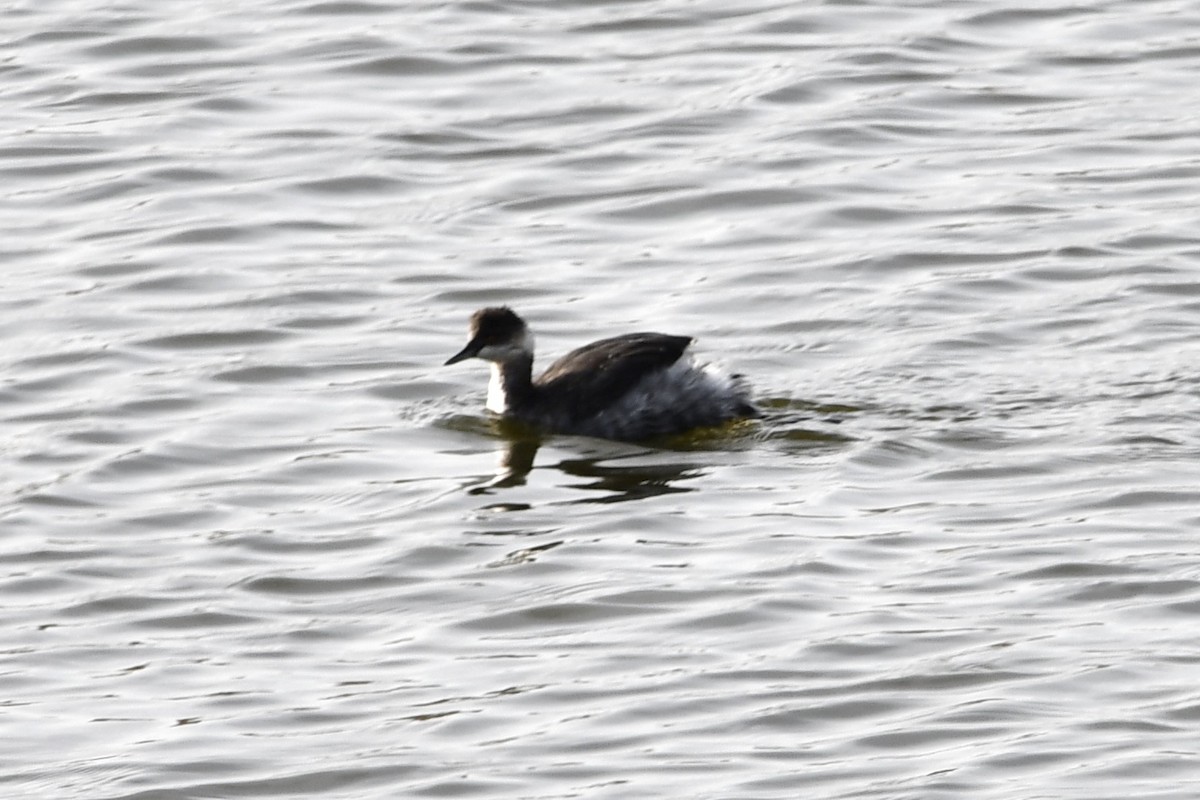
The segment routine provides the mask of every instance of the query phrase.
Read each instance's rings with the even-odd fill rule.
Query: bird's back
[[[595,342],[571,352],[554,363],[536,381],[536,398],[528,413],[529,420],[558,431],[613,439],[636,440],[677,433],[696,427],[717,425],[739,417],[758,416],[741,376],[731,376],[714,367],[697,365],[687,353],[692,338],[654,333],[635,333]]]
[[[586,419],[612,406],[646,378],[670,367],[678,361],[692,341],[691,337],[652,333],[634,333],[596,341],[572,351],[556,361],[536,379],[535,384],[543,398],[550,399],[574,421]]]

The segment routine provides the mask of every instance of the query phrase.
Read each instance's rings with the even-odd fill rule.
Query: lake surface
[[[0,793],[13,798],[160,800],[216,798],[1197,798],[1200,788],[1200,11],[1193,2],[560,2],[383,3],[342,0],[117,4],[32,0],[4,7],[0,160]],[[480,362],[440,366],[463,345],[470,312],[503,302],[534,326],[543,361],[599,336],[644,329],[696,335],[698,352],[750,376],[764,419],[649,446],[512,432],[482,411],[487,372]]]

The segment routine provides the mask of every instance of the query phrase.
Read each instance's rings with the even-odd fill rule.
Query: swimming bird
[[[447,366],[474,357],[491,362],[491,373],[486,408],[506,418],[516,419],[551,432],[633,441],[678,433],[699,427],[718,425],[734,419],[760,416],[742,376],[728,374],[711,365],[695,363],[688,350],[692,337],[642,332],[603,339],[576,349],[556,361],[543,374],[533,379],[534,338],[525,321],[507,306],[482,308],[470,318],[470,340],[464,348],[445,362]]]

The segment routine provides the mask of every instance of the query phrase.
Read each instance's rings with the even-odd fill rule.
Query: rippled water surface
[[[300,0],[200,3],[36,1],[1,9],[0,269],[0,793],[13,798],[401,798],[1193,798],[1200,795],[1200,346],[1200,13],[1192,2],[484,2],[406,4]],[[462,346],[469,312],[489,303],[511,303],[533,324],[544,359],[596,337],[639,328],[697,335],[701,352],[750,376],[766,417],[728,430],[645,446],[515,432],[486,418],[483,364],[439,365]]]

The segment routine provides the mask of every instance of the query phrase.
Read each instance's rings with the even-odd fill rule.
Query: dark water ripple
[[[1195,618],[1200,609],[1197,345],[1197,10],[1179,0],[1003,7],[985,3],[515,3],[409,4],[264,0],[234,8],[23,4],[4,11],[0,323],[0,623],[0,785],[7,796],[68,798],[337,797],[1195,797],[1198,788]],[[701,350],[752,376],[766,414],[762,422],[654,447],[532,437],[482,416],[483,369],[443,368],[473,307],[504,301],[527,313],[547,355],[628,326],[696,333]]]

